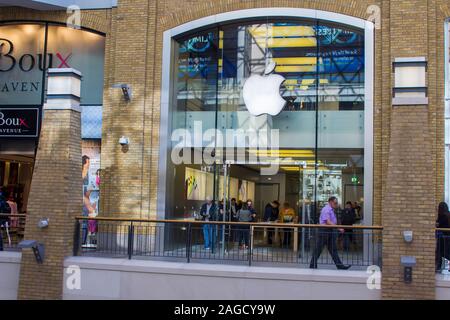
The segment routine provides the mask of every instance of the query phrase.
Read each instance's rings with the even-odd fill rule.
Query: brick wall
[[[382,20],[381,29],[375,32],[374,167],[373,224],[391,224],[386,231],[386,261],[388,268],[392,266],[393,274],[386,270],[386,278],[384,282],[386,298],[399,296],[395,291],[405,293],[404,297],[432,297],[430,286],[434,275],[431,257],[434,253],[433,232],[432,227],[435,214],[435,202],[442,198],[443,188],[443,100],[443,74],[436,71],[443,70],[443,33],[438,31],[443,29],[445,3],[438,1],[262,1],[186,1],[183,6],[176,0],[168,0],[141,6],[141,16],[127,16],[130,22],[143,21],[147,11],[147,55],[146,72],[142,69],[137,73],[132,69],[120,74],[120,78],[128,78],[130,82],[139,88],[143,77],[146,82],[144,97],[140,97],[127,108],[135,110],[135,104],[140,104],[139,114],[145,119],[151,119],[152,130],[145,124],[146,131],[142,137],[136,136],[136,145],[129,155],[120,153],[115,145],[118,135],[114,136],[109,152],[118,158],[110,157],[105,168],[117,166],[121,170],[112,170],[113,174],[121,172],[135,172],[136,158],[146,159],[142,163],[143,180],[151,182],[148,188],[133,174],[126,177],[119,173],[120,184],[128,185],[126,194],[132,197],[118,204],[113,193],[103,199],[114,212],[125,212],[138,217],[155,217],[157,188],[159,110],[162,52],[162,35],[165,30],[195,19],[223,12],[258,7],[292,7],[311,8],[342,13],[361,18],[367,18],[366,8],[372,3],[381,6]],[[391,105],[392,93],[392,61],[394,57],[424,55],[429,58],[430,75],[429,79],[430,101],[428,108],[416,109],[412,114],[406,106],[394,112]],[[398,270],[400,253],[419,253],[420,264],[415,273],[416,290],[396,285],[402,280]],[[400,249],[402,243],[401,232],[405,228],[413,228],[418,236],[423,236],[424,242],[419,247]],[[419,144],[413,147],[409,145],[397,148],[398,144],[411,142],[412,126],[400,126],[399,120],[422,126]],[[418,200],[427,195],[427,201],[399,201],[391,195],[402,197],[412,194],[396,193],[399,183],[406,189],[412,190]],[[109,109],[112,120],[117,112],[123,112],[122,105],[113,103]],[[140,208],[136,202],[136,183],[143,187]],[[415,147],[426,160],[411,153],[409,159],[400,158],[405,152],[416,151]],[[132,136],[136,132],[120,125],[120,132]],[[118,11],[126,10],[127,1],[120,1]],[[405,218],[405,211],[410,224],[402,225],[397,222]],[[402,168],[408,163],[410,168],[399,171],[395,164]],[[388,248],[397,249],[397,253],[390,253]],[[132,49],[127,52],[136,50],[136,45],[131,44]],[[399,114],[404,109],[409,116]],[[408,14],[410,26],[405,22]],[[416,175],[421,179],[415,179],[410,175]],[[130,171],[122,166],[125,162]],[[128,34],[135,34],[132,28]],[[393,176],[404,178],[399,180]]]
[[[25,240],[36,240],[45,245],[45,258],[43,264],[37,264],[31,249],[23,249],[18,299],[61,299],[62,295],[63,269],[64,258],[71,255],[73,243],[74,226],[75,222],[74,217],[80,215],[82,206],[81,177],[81,120],[79,112],[68,110],[46,110],[44,115],[39,147],[37,153],[29,201],[25,233]],[[40,219],[45,217],[49,219],[49,227],[45,229],[39,229],[37,225]]]
[[[38,265],[30,249],[23,250],[18,299],[61,299],[62,295],[63,269],[63,259],[72,254],[72,245],[74,229],[74,217],[81,214],[82,201],[81,186],[81,140],[80,113],[71,111],[64,111],[46,110],[44,115],[39,147],[36,159],[28,206],[28,214],[25,233],[25,239],[33,239],[37,240],[45,245],[45,259],[44,264]],[[46,21],[58,23],[66,23],[67,15],[66,11],[40,11],[15,7],[1,7],[0,12],[0,21]],[[82,12],[81,19],[82,27],[107,34],[106,43],[106,60],[109,64],[110,48],[111,10],[90,10]],[[38,221],[44,217],[50,218],[49,228],[42,230],[37,228]],[[106,67],[105,78],[109,73],[107,64]]]
[[[386,225],[384,244],[385,261],[383,289],[385,298],[406,297],[432,298],[431,288],[433,272],[430,258],[434,253],[432,226],[437,202],[443,198],[444,174],[444,107],[443,98],[444,42],[443,25],[445,17],[450,17],[450,6],[445,0],[313,0],[189,0],[181,2],[177,0],[119,0],[118,9],[84,12],[86,26],[107,33],[104,102],[104,120],[102,149],[103,187],[101,191],[101,210],[105,214],[147,218],[156,217],[157,179],[158,174],[160,97],[162,50],[162,35],[165,30],[195,19],[223,12],[258,7],[289,7],[310,8],[341,13],[361,18],[368,19],[367,7],[373,3],[381,7],[381,29],[375,30],[374,165],[373,223]],[[428,82],[430,103],[428,107],[406,107],[392,108],[392,61],[394,57],[425,55],[429,62]],[[1,8],[0,20],[12,17],[16,19],[28,18],[64,21],[64,13]],[[415,254],[419,259],[419,266],[414,272],[414,286],[401,285],[400,254]],[[111,89],[113,83],[130,83],[133,89],[133,100],[130,104],[123,101],[119,90]],[[405,246],[401,238],[401,231],[406,228],[414,229],[416,238],[423,237],[423,242]],[[122,134],[131,138],[130,149],[125,152],[116,142]]]

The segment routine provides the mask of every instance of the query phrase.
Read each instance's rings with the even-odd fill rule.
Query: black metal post
[[[252,256],[253,238],[253,230],[251,225],[248,230],[249,234],[248,239],[249,239],[248,254],[248,258],[249,266],[253,265],[252,264]]]
[[[130,225],[128,228],[128,259],[131,260],[133,252],[134,242],[134,228],[133,223],[132,221]]]
[[[80,244],[80,221],[77,219],[76,218],[75,225],[74,235],[73,246],[73,256],[78,256]]]
[[[186,253],[187,263],[190,263],[191,256],[192,238],[192,225],[193,224],[189,223],[187,229],[186,249]]]

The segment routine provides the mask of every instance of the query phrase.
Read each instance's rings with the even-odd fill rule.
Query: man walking
[[[326,245],[328,250],[330,253],[335,264],[338,269],[346,270],[350,268],[350,265],[344,265],[341,261],[338,255],[336,239],[337,241],[338,230],[325,228],[320,228],[318,231],[318,235],[316,239],[316,245],[310,264],[310,268],[315,269],[317,268],[317,263],[323,249],[323,246]],[[334,211],[338,206],[337,198],[333,196],[329,198],[328,203],[321,211],[320,218],[320,225],[337,225],[337,220],[336,215]],[[344,229],[339,229],[339,232],[343,233]]]

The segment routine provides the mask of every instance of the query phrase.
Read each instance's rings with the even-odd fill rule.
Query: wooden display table
[[[273,227],[269,226],[273,223],[267,222],[266,225],[268,226],[251,226],[250,241],[251,248],[253,251],[254,241],[254,235],[255,229],[263,229],[264,235],[264,243],[267,243],[267,239],[268,229],[273,229],[274,234],[273,239],[273,243],[278,244],[280,243],[280,240],[283,235],[284,229],[291,229],[287,232],[291,232],[293,234],[291,237],[291,244],[293,241],[293,251],[298,253],[298,243],[299,233],[297,227],[290,227],[289,225],[294,223],[285,223],[285,226],[281,227]]]

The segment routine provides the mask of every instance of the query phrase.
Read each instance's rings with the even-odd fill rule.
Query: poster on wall
[[[343,193],[342,186],[342,170],[317,170],[317,179],[315,176],[316,174],[314,170],[303,170],[303,199],[307,199],[314,200],[314,189],[316,186],[316,193],[317,201],[324,203],[332,196],[337,197],[339,204],[342,204],[342,197]]]
[[[207,173],[196,169],[190,168],[186,168],[185,175],[185,182],[186,200],[205,200],[207,195],[206,194],[207,187],[208,181]]]
[[[100,173],[100,166],[101,144],[101,140],[82,140],[82,179],[83,205],[82,214],[83,216],[96,217],[99,213],[99,207]],[[89,220],[87,221],[83,221],[82,226],[82,247],[95,247],[96,245],[97,221],[93,220]]]
[[[243,201],[252,200],[254,201],[255,189],[255,184],[256,183],[245,180],[239,180],[239,200]]]
[[[230,178],[230,199],[238,199],[238,194],[239,194],[238,190],[239,186],[239,180],[235,178]]]
[[[83,195],[83,215],[97,216],[99,212],[99,198],[100,176],[100,164],[101,142],[96,140],[82,140],[82,161]]]

